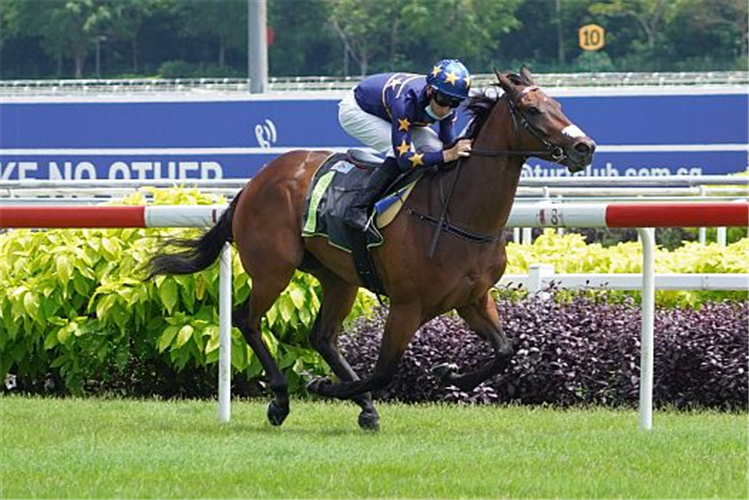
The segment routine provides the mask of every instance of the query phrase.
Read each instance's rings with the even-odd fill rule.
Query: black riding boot
[[[369,210],[389,186],[398,176],[400,172],[396,159],[391,157],[387,157],[382,165],[376,168],[370,177],[364,189],[360,191],[345,213],[344,218],[345,224],[353,228],[361,231],[365,230],[369,218],[368,214]]]

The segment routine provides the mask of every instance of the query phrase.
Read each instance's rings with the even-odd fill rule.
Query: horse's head
[[[550,97],[535,85],[527,68],[523,68],[520,74],[502,74],[495,71],[499,84],[503,88],[519,139],[518,147],[522,149],[544,151],[546,154],[536,154],[535,156],[566,166],[572,173],[581,171],[591,163],[597,144],[566,117],[557,101]]]

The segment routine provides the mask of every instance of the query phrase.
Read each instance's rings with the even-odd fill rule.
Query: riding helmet
[[[427,74],[426,78],[427,84],[437,91],[462,100],[468,97],[471,81],[471,77],[469,72],[465,66],[457,59],[443,59],[433,66],[432,70]]]

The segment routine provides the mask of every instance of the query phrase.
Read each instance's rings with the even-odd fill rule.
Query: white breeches
[[[355,99],[353,89],[339,102],[339,121],[343,129],[350,135],[369,147],[386,156],[395,157],[392,141],[392,126],[390,122],[368,113],[361,109]],[[427,152],[441,151],[443,147],[438,135],[431,127],[413,127],[411,135],[417,150]]]

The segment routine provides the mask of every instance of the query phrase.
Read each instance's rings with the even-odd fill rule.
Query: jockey
[[[455,59],[445,59],[438,62],[426,76],[406,73],[388,73],[372,75],[361,81],[339,104],[339,122],[346,132],[387,157],[371,176],[366,186],[357,196],[343,218],[348,226],[365,231],[368,221],[368,210],[400,173],[419,167],[426,167],[457,160],[460,156],[470,156],[471,144],[470,139],[462,139],[456,142],[454,127],[456,116],[455,110],[468,95],[471,81],[470,73],[461,62]],[[439,123],[439,135],[429,126],[434,123]],[[446,145],[450,145],[449,149],[442,149]]]

